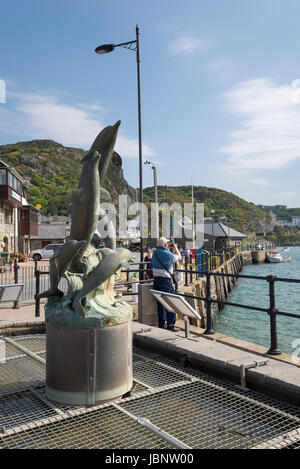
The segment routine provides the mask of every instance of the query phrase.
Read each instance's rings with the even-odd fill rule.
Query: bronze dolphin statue
[[[119,119],[114,125],[105,127],[98,135],[91,146],[90,151],[97,151],[101,154],[101,158],[99,164],[99,170],[100,186],[102,187],[112,158],[120,124],[122,123]],[[86,154],[81,161],[84,162],[87,156]]]
[[[70,239],[73,240],[84,241],[82,248],[76,257],[77,262],[81,258],[85,250],[88,246],[96,230],[96,226],[98,221],[98,215],[100,208],[100,186],[98,170],[98,166],[100,158],[100,154],[96,151],[91,151],[87,154],[83,165],[78,188],[73,194],[72,197],[73,203],[70,211],[72,219],[71,226]]]
[[[63,296],[63,292],[58,289],[58,285],[62,277],[66,271],[69,265],[77,254],[81,248],[85,241],[70,240],[63,245],[51,259],[50,264],[50,289],[40,294],[39,293],[39,298],[47,297],[52,296]]]
[[[85,318],[85,313],[82,306],[81,300],[89,293],[98,287],[102,284],[109,278],[119,269],[121,265],[127,261],[132,258],[132,253],[126,249],[123,248],[119,248],[115,250],[111,250],[107,248],[102,249],[104,250],[100,250],[104,256],[102,260],[89,274],[86,279],[82,288],[76,295],[73,301],[72,306],[76,313]]]

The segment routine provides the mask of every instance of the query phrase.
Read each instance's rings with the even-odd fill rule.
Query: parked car
[[[62,243],[60,244],[50,244],[46,245],[43,249],[39,249],[35,250],[30,253],[30,257],[38,261],[42,259],[50,259],[57,251],[63,244]]]

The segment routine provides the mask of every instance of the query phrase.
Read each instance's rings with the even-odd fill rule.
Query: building
[[[227,247],[235,246],[241,244],[242,240],[247,238],[247,235],[243,234],[224,224],[219,222],[215,223],[206,219],[203,226],[204,230],[204,240],[203,249],[221,249]]]
[[[300,226],[300,216],[292,216],[292,227],[295,227]]]
[[[193,237],[192,223],[186,223],[184,224],[180,221],[174,222],[174,235],[173,237],[175,242],[184,247],[193,247],[207,249],[221,249],[227,247],[235,246],[241,243],[248,236],[239,232],[220,222],[213,222],[211,218],[204,218],[203,223],[194,227],[195,239],[203,239],[203,245],[198,245],[192,241]]]
[[[22,177],[12,168],[0,159],[0,239],[2,243],[2,252],[13,253],[21,252],[28,256],[30,249],[30,238],[38,233],[38,210],[27,202],[26,195],[26,188],[28,185]]]
[[[278,219],[277,222],[278,225],[283,226],[291,226],[291,222],[289,220],[285,219]]]
[[[68,235],[67,229],[65,223],[57,224],[53,224],[46,223],[44,224],[38,224],[38,231],[37,235],[31,237],[30,242],[30,251],[43,248],[49,244],[58,244],[65,243]]]

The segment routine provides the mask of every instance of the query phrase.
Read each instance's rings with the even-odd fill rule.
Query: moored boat
[[[267,253],[267,260],[272,263],[286,263],[291,261],[291,257],[285,258],[282,257],[280,253]]]

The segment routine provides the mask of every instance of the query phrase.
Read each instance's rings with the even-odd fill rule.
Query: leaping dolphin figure
[[[82,304],[81,300],[89,293],[98,287],[102,284],[118,270],[122,264],[131,259],[132,253],[126,249],[122,248],[118,248],[117,250],[112,250],[105,248],[101,251],[104,257],[101,262],[90,272],[85,281],[83,287],[76,295],[73,301],[72,306],[76,313],[85,318],[85,313]]]
[[[100,186],[98,170],[98,166],[100,158],[100,154],[96,151],[91,151],[86,155],[79,182],[78,189],[73,193],[72,197],[73,203],[71,209],[71,215],[72,219],[70,237],[71,240],[86,241],[83,244],[82,248],[76,257],[76,261],[80,260],[85,250],[88,246],[96,230],[96,226],[98,221],[98,215],[100,208]]]
[[[46,298],[50,296],[63,296],[63,292],[58,289],[58,285],[62,277],[65,273],[68,267],[81,248],[85,241],[70,240],[63,245],[51,259],[50,264],[50,289],[40,294],[39,293],[39,298]]]
[[[121,122],[119,119],[114,125],[105,127],[98,135],[91,146],[90,151],[97,151],[101,154],[101,158],[99,164],[99,170],[100,186],[102,187],[112,158],[115,144],[117,139],[118,131]],[[82,160],[82,163],[88,157],[85,155]]]

